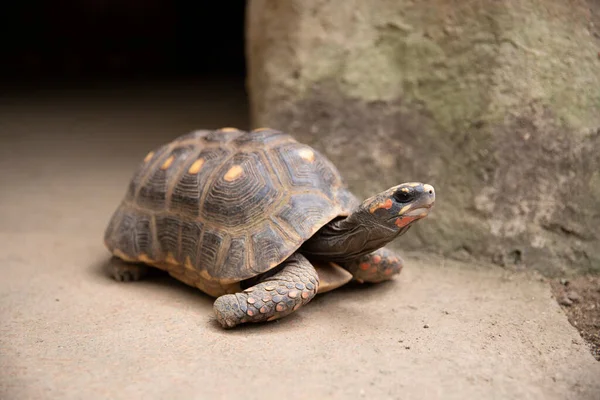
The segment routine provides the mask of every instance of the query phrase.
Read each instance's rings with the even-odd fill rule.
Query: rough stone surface
[[[246,127],[243,104],[220,88],[218,92],[191,94],[187,85],[138,91],[113,90],[66,96],[36,92],[35,99],[0,99],[0,131],[4,134],[0,154],[0,186],[11,190],[0,190],[0,232],[2,276],[0,287],[0,399],[198,399],[231,398],[257,399],[354,398],[498,399],[593,400],[600,391],[600,366],[551,296],[548,285],[523,274],[512,274],[504,270],[406,254],[406,268],[396,281],[368,287],[348,287],[317,297],[295,315],[276,323],[224,332],[212,316],[213,299],[160,273],[140,282],[115,282],[106,272],[108,253],[102,243],[102,233],[137,164],[149,149],[190,129],[230,125]]]
[[[514,269],[534,268],[549,276],[600,270],[600,5],[594,1],[524,0],[507,2],[441,1],[428,2],[379,0],[374,2],[348,1],[343,8],[334,0],[294,1],[257,0],[250,3],[248,14],[249,85],[253,125],[278,127],[315,146],[334,160],[357,193],[364,197],[404,180],[425,180],[436,185],[439,201],[429,223],[416,227],[405,245],[465,260],[481,259]]]

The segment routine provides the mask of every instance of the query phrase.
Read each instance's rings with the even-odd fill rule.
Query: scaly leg
[[[343,267],[349,271],[353,275],[355,280],[361,283],[366,282],[371,282],[376,283],[392,279],[396,275],[400,273],[403,267],[404,262],[400,256],[394,252],[386,248],[382,248],[363,256],[351,262],[344,263]]]
[[[242,292],[220,296],[214,303],[214,311],[220,324],[225,328],[232,328],[237,325],[248,322],[257,322],[270,321],[287,316],[312,300],[317,292],[319,283],[316,270],[306,258],[297,252],[286,260],[282,269],[276,273],[264,279],[259,283],[246,289]]]
[[[115,280],[124,282],[133,281],[137,281],[143,278],[149,271],[149,267],[143,264],[139,263],[130,263],[117,258],[118,257],[113,257],[110,262],[111,275]]]

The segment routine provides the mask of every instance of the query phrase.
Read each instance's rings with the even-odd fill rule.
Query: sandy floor
[[[207,86],[206,92],[175,87],[151,91],[76,93],[58,96],[47,93],[1,101],[0,109],[0,257],[3,277],[0,281],[0,399],[197,399],[224,398],[267,399],[313,398],[600,399],[600,363],[596,362],[551,295],[546,283],[491,267],[470,266],[416,255],[407,256],[408,267],[397,281],[368,287],[348,287],[320,296],[292,317],[274,323],[223,332],[212,317],[212,299],[161,274],[137,283],[118,283],[108,278],[104,270],[109,256],[101,242],[106,222],[123,194],[135,164],[154,146],[197,127],[248,126],[243,102],[235,89],[216,93]]]

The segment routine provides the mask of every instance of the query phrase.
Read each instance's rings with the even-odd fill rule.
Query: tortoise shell
[[[142,262],[165,270],[178,279],[215,296],[239,290],[239,282],[254,277],[275,267],[291,255],[320,228],[338,216],[346,216],[357,201],[347,189],[336,167],[318,151],[277,130],[261,129],[248,132],[230,128],[216,130],[200,130],[182,136],[150,152],[134,174],[124,198],[112,217],[105,232],[105,244],[114,255],[129,262]]]

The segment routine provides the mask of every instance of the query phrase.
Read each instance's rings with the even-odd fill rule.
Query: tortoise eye
[[[411,191],[405,191],[399,190],[395,192],[393,196],[395,200],[401,203],[407,203],[413,200],[413,192]]]

